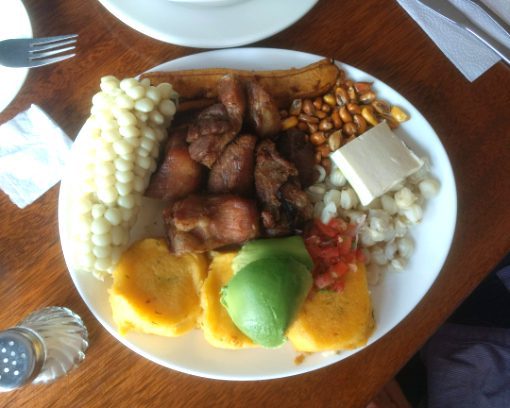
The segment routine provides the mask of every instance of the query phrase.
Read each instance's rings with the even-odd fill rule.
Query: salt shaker
[[[9,391],[31,383],[46,383],[51,382],[66,374],[83,360],[88,346],[88,333],[81,318],[66,307],[48,307],[32,313],[14,327],[0,332],[0,391]]]

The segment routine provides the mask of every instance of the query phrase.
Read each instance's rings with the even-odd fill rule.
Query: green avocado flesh
[[[305,246],[301,236],[293,236],[285,238],[277,238],[253,240],[245,244],[233,260],[232,265],[235,274],[250,263],[259,259],[274,256],[288,256],[293,258],[304,265],[309,269],[313,269],[313,262]]]
[[[221,302],[237,327],[254,342],[264,347],[271,348],[280,346],[286,342],[285,332],[305,299],[312,284],[312,277],[307,267],[290,257],[267,257],[250,263],[239,271],[221,291]]]

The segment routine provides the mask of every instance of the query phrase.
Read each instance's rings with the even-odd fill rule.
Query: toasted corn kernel
[[[323,110],[320,110],[316,112],[316,116],[320,119],[323,119],[327,117],[327,113],[322,111]]]
[[[319,129],[323,131],[327,131],[332,129],[333,127],[333,123],[327,118],[324,119],[323,118],[319,124]]]
[[[289,116],[281,121],[281,128],[282,130],[286,130],[297,126],[299,122],[297,117],[295,116]]]
[[[303,113],[298,116],[299,120],[308,123],[319,123],[319,118],[307,114],[303,114]]]
[[[312,123],[308,123],[308,130],[310,134],[311,134],[318,131],[319,129],[319,128],[318,124]]]
[[[339,113],[340,117],[344,123],[351,122],[352,122],[352,116],[347,109],[346,106],[342,106],[339,110]]]
[[[335,129],[340,129],[343,123],[340,117],[338,109],[334,109],[331,115],[331,118],[333,122]]]
[[[390,114],[382,114],[381,117],[386,120],[390,128],[393,129],[397,128],[399,126],[399,122]]]
[[[366,104],[370,104],[371,103],[375,100],[376,96],[374,92],[370,91],[360,95],[359,99],[362,103]]]
[[[310,142],[316,146],[319,146],[325,143],[326,142],[326,138],[324,132],[320,131],[317,131],[310,135]]]
[[[372,90],[371,89],[372,83],[370,82],[356,82],[354,85],[355,88],[358,93],[362,94]]]
[[[302,108],[303,112],[307,115],[312,116],[314,115],[316,110],[315,107],[310,99],[306,99],[303,101]]]
[[[389,103],[383,100],[374,100],[371,104],[375,110],[377,112],[381,114],[389,114],[390,112],[390,107]]]
[[[371,107],[366,106],[362,108],[361,114],[364,119],[373,126],[375,126],[379,123],[377,119],[373,113],[373,111],[371,108]]]
[[[289,111],[290,116],[291,115],[295,115],[296,116],[300,114],[302,109],[303,104],[303,100],[301,99],[294,99],[291,104]]]
[[[343,106],[347,104],[349,102],[349,98],[346,90],[342,87],[337,87],[335,90],[336,101],[339,106]]]
[[[406,113],[400,108],[396,106],[393,106],[391,109],[391,116],[396,120],[401,123],[406,121],[409,119],[409,115]]]
[[[361,114],[361,109],[359,105],[351,102],[346,105],[348,111],[352,114]]]
[[[365,118],[359,114],[355,114],[353,117],[353,121],[355,124],[356,125],[358,134],[361,134],[365,132],[367,128],[367,124]]]
[[[321,108],[321,111],[326,113],[330,113],[332,109],[332,108],[329,104],[325,103],[324,103]]]
[[[352,122],[349,122],[344,124],[342,129],[345,134],[349,136],[356,135],[357,133],[357,129],[356,125]]]
[[[341,146],[342,140],[342,130],[338,130],[334,132],[328,137],[328,144],[332,152],[337,150]]]
[[[323,102],[322,98],[320,97],[316,97],[313,102],[313,104],[317,110],[320,110],[322,108]]]
[[[358,95],[354,87],[355,86],[349,86],[347,90],[348,95],[351,102],[357,102],[358,100]]]
[[[336,104],[336,100],[334,96],[330,93],[323,95],[323,99],[326,104],[332,107],[334,107]]]

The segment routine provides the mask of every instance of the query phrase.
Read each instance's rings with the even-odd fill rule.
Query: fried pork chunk
[[[253,128],[254,132],[261,137],[267,137],[276,135],[281,130],[281,117],[277,105],[269,93],[257,82],[255,80],[247,79],[245,84],[248,103],[248,120]]]
[[[253,192],[254,186],[254,151],[257,140],[256,136],[248,134],[243,134],[238,137],[226,147],[220,157],[213,166],[210,172],[208,182],[208,191],[212,193],[229,193],[238,194],[242,196],[248,196]]]
[[[204,175],[204,168],[190,157],[186,140],[187,130],[186,126],[173,129],[170,133],[163,158],[156,172],[152,175],[150,183],[144,194],[148,197],[171,201],[182,198],[198,190],[201,186]]]
[[[164,210],[163,217],[166,227],[170,248],[174,253],[179,254],[190,252],[201,252],[233,244],[240,244],[259,236],[259,215],[255,201],[232,195],[216,195],[204,196],[192,195],[175,203]]]
[[[222,104],[215,104],[201,112],[193,123],[189,127],[187,138],[187,142],[190,143],[189,149],[189,153],[192,159],[210,168],[220,156],[223,150],[235,137],[238,132],[234,129],[227,112],[226,107]]]
[[[313,217],[313,207],[306,193],[301,190],[298,177],[298,171],[295,166],[280,155],[272,141],[266,139],[259,143],[256,150],[255,179],[256,194],[262,205],[261,219],[267,236],[283,236],[301,230],[305,222]]]
[[[237,77],[232,75],[226,75],[219,81],[218,88],[218,96],[220,103],[211,106],[202,111],[190,126],[186,140],[190,143],[189,151],[192,158],[206,166],[211,168],[220,156],[225,148],[235,137],[241,129],[246,108],[246,98],[243,85]]]
[[[278,150],[282,155],[286,159],[295,165],[299,174],[299,180],[302,188],[306,188],[313,184],[316,177],[314,168],[315,166],[315,150],[313,145],[307,141],[307,138],[305,133],[295,128],[291,128],[285,132],[281,133],[278,137],[276,144]]]

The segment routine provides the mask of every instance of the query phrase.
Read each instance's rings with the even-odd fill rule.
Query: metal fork
[[[78,35],[76,34],[58,36],[41,38],[11,39],[0,41],[0,65],[8,67],[36,67],[54,63],[73,57],[74,53],[71,54],[67,53],[75,48],[74,44],[76,43]]]

